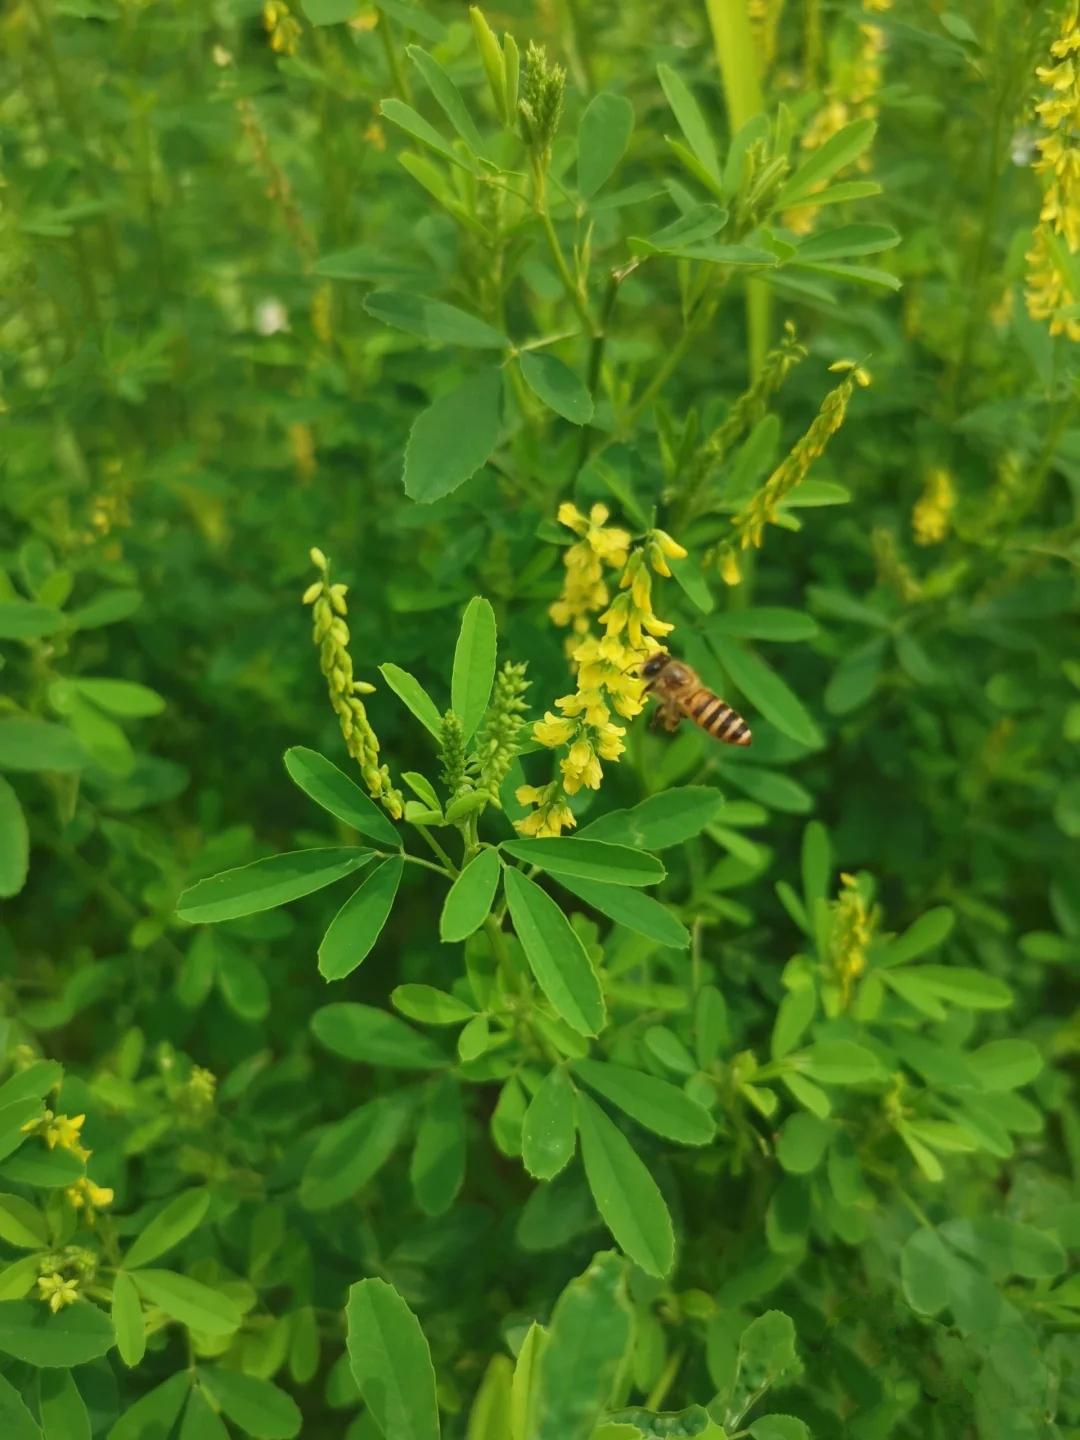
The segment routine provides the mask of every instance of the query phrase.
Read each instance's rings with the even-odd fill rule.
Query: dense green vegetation
[[[440,0],[13,0],[0,17],[0,382],[0,1417],[13,1440],[322,1440],[808,1440],[1031,1440],[1080,1436],[1077,1018],[1080,681],[1076,620],[1080,522],[1080,21],[1075,0],[724,0],[511,2],[484,14]],[[639,666],[667,646],[752,727],[750,748],[721,744],[691,723],[651,729]]]

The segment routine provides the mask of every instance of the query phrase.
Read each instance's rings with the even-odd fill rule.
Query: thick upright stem
[[[714,47],[721,76],[729,122],[732,135],[764,108],[758,55],[755,47],[745,0],[704,0],[713,35]],[[751,380],[758,373],[769,347],[772,304],[771,292],[764,281],[751,279],[746,283],[746,300],[749,343],[749,367]]]

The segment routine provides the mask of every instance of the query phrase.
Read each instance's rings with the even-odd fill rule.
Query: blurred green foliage
[[[1079,1436],[1080,1115],[1076,1107],[1080,677],[1076,640],[1080,426],[1077,417],[1077,8],[1035,0],[681,0],[667,7],[571,0],[474,12],[436,0],[12,0],[0,18],[0,420],[0,1414],[17,1440],[342,1436],[352,1440],[1019,1439]],[[753,726],[749,751],[635,717],[627,635],[643,619]],[[607,633],[600,714],[555,705],[575,690],[565,642],[573,620]],[[599,617],[618,594],[631,625]]]

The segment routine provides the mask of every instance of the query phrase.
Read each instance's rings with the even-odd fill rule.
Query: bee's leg
[[[673,702],[668,702],[661,712],[665,729],[670,733],[677,731],[682,719],[682,715],[678,707]]]

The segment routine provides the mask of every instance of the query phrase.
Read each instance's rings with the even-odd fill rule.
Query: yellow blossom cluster
[[[878,97],[883,77],[882,56],[886,42],[882,29],[866,17],[889,10],[894,0],[862,0],[863,19],[858,26],[858,44],[853,54],[835,67],[834,80],[827,88],[825,101],[804,132],[800,144],[804,150],[816,150],[846,125],[857,119],[876,119],[879,110]],[[820,209],[810,201],[784,214],[784,223],[797,234],[807,234],[813,227]],[[870,164],[865,154],[860,162],[865,168]]]
[[[1038,68],[1036,74],[1049,93],[1036,107],[1042,130],[1037,142],[1038,157],[1033,168],[1043,177],[1046,186],[1038,225],[1028,254],[1027,305],[1032,318],[1048,320],[1051,335],[1066,334],[1071,341],[1080,341],[1080,314],[1074,313],[1080,304],[1080,286],[1077,282],[1080,246],[1080,0],[1070,0],[1063,15],[1060,33],[1051,46],[1051,64]]]
[[[928,473],[923,492],[912,511],[912,528],[915,541],[922,546],[938,545],[948,536],[956,503],[955,487],[950,473],[942,467],[936,467]]]
[[[831,905],[832,919],[829,943],[829,955],[832,971],[839,989],[842,1007],[848,1004],[855,981],[865,972],[868,950],[877,920],[876,912],[869,907],[858,888],[856,879],[849,874],[840,874],[841,890],[839,896]]]
[[[81,1132],[86,1116],[82,1114],[73,1117],[46,1109],[42,1114],[22,1126],[23,1133],[38,1135],[50,1150],[61,1149],[68,1151],[84,1164],[89,1161],[92,1151],[82,1144]],[[75,1210],[85,1210],[87,1219],[92,1221],[96,1212],[112,1203],[115,1194],[111,1188],[99,1186],[87,1177],[81,1177],[65,1190],[66,1198]],[[61,1290],[54,1290],[42,1295],[42,1299],[48,1299],[54,1311],[71,1300],[61,1298],[54,1303],[50,1296],[67,1293]]]
[[[603,568],[621,569],[626,563],[632,536],[627,531],[607,524],[609,512],[605,505],[594,504],[586,517],[572,504],[564,503],[558,511],[558,521],[582,538],[567,548],[564,555],[565,574],[562,595],[548,610],[555,625],[571,628],[572,633],[568,640],[568,654],[572,653],[580,638],[589,630],[592,617],[608,604],[609,594]]]
[[[776,521],[779,505],[806,477],[812,465],[824,452],[830,439],[843,426],[849,401],[856,385],[863,387],[870,385],[870,376],[862,367],[850,361],[838,361],[829,367],[831,372],[844,372],[844,380],[825,396],[817,415],[806,432],[774,470],[765,483],[732,518],[740,549],[760,548],[766,525]],[[734,546],[726,545],[719,548],[718,560],[721,573],[727,584],[738,584],[741,577]]]
[[[400,792],[393,787],[387,767],[379,764],[379,743],[360,697],[374,692],[374,686],[354,678],[349,646],[350,635],[347,623],[346,585],[329,582],[329,561],[320,549],[313,547],[309,556],[321,575],[304,591],[303,602],[313,606],[313,640],[319,648],[321,669],[327,683],[330,702],[338,718],[348,753],[358,764],[368,792],[397,820],[404,814],[404,802]]]
[[[603,779],[602,761],[617,762],[623,752],[625,729],[612,718],[633,719],[644,707],[644,687],[636,672],[647,654],[656,649],[674,627],[654,614],[652,590],[654,574],[670,576],[669,559],[685,557],[686,551],[664,531],[652,529],[633,550],[628,532],[607,525],[607,507],[594,506],[587,517],[568,503],[558,511],[558,520],[583,538],[565,554],[567,574],[563,595],[550,612],[555,623],[573,627],[577,639],[570,652],[576,675],[576,690],[554,702],[561,715],[549,710],[533,729],[534,738],[546,747],[565,751],[560,761],[561,778],[545,786],[522,786],[517,792],[518,802],[535,807],[517,826],[521,833],[533,836],[555,836],[576,823],[566,799],[583,788],[598,789]],[[620,570],[616,594],[612,600],[604,575],[604,564]],[[603,630],[599,635],[590,632],[590,622],[595,615]]]
[[[295,53],[299,45],[301,30],[300,24],[292,15],[288,5],[276,0],[265,0],[262,12],[264,26],[268,34],[271,48],[275,53],[290,56]]]

